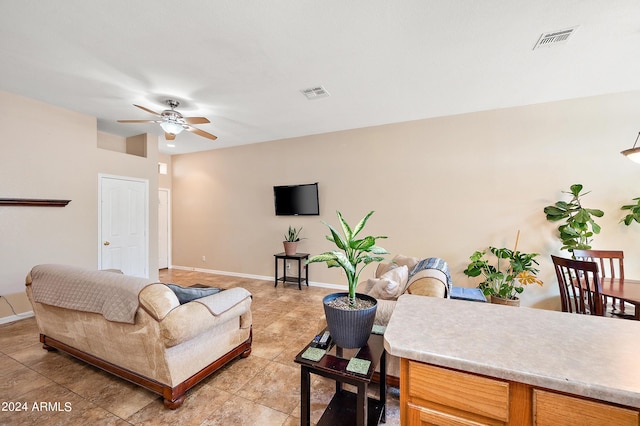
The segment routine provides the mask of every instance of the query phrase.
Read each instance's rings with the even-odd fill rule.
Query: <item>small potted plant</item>
[[[355,292],[361,272],[368,264],[385,260],[379,255],[388,254],[385,249],[376,245],[376,239],[388,238],[384,236],[367,236],[363,238],[356,238],[374,212],[370,212],[352,229],[343,218],[339,210],[337,214],[342,230],[342,235],[331,225],[323,221],[332,233],[325,238],[336,245],[337,249],[310,257],[306,263],[325,262],[329,268],[334,267],[340,267],[344,269],[348,283],[348,292],[333,293],[326,296],[323,301],[327,323],[331,336],[337,346],[344,348],[357,348],[365,345],[370,335],[375,317],[377,302],[373,297]]]
[[[524,286],[531,284],[544,285],[535,275],[540,271],[533,266],[539,263],[534,259],[539,255],[535,253],[522,253],[516,249],[512,250],[504,248],[489,247],[489,252],[496,256],[497,260],[493,266],[486,257],[487,250],[477,251],[470,257],[471,261],[463,273],[470,277],[477,277],[481,275],[485,279],[477,286],[482,290],[484,295],[490,297],[492,303],[519,306],[520,302],[518,295],[524,291]]]
[[[297,252],[297,245],[300,239],[299,235],[302,229],[301,226],[298,230],[294,227],[289,226],[288,231],[285,235],[285,239],[283,242],[285,254],[288,256],[294,256]]]

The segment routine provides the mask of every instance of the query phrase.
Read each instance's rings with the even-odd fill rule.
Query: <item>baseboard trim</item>
[[[222,275],[229,276],[252,279],[260,280],[269,281],[273,283],[276,279],[272,276],[267,276],[248,274],[233,272],[198,268],[181,266],[177,265],[171,265],[170,268],[179,270],[192,271]],[[336,284],[310,281],[308,286],[313,286],[317,287],[328,288],[345,291],[348,286]]]
[[[7,317],[0,318],[0,324],[4,324],[17,321],[35,316],[33,311],[29,311],[27,312],[21,313],[16,315],[12,315]]]

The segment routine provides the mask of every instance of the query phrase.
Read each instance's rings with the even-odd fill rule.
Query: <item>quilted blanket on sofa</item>
[[[109,321],[129,323],[134,323],[136,311],[139,305],[138,294],[144,287],[155,282],[148,279],[129,276],[110,271],[99,271],[64,265],[45,264],[35,266],[31,271],[32,289],[34,301],[58,307],[102,314]]]
[[[445,275],[446,279],[446,293],[445,297],[450,298],[451,290],[453,285],[449,267],[447,262],[440,258],[426,258],[421,260],[417,263],[409,274],[409,280],[414,275],[424,270],[430,269],[437,270],[441,272]]]

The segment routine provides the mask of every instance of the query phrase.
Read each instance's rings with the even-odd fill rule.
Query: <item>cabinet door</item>
[[[407,426],[479,426],[486,426],[487,423],[478,422],[451,414],[411,404],[409,404],[408,411],[408,419]]]
[[[591,401],[536,389],[534,393],[534,423],[538,426],[568,426],[572,425],[591,426],[611,425],[622,426],[639,426],[639,415],[638,411],[622,408],[604,403]]]
[[[409,384],[408,389],[410,397],[416,397],[443,406],[495,420],[502,423],[507,423],[509,419],[509,383],[475,375],[410,361],[408,374]]]

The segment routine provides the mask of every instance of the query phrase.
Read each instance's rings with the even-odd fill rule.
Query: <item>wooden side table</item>
[[[302,263],[309,258],[309,253],[297,253],[290,256],[283,252],[274,255],[275,259],[275,283],[274,287],[277,287],[279,281],[282,281],[284,285],[288,282],[297,283],[300,291],[302,281],[306,282],[307,287],[309,285],[308,276],[308,265],[304,265],[305,277],[302,279]],[[293,260],[297,261],[298,269],[298,273],[297,277],[287,276],[286,260]],[[284,273],[283,277],[278,277],[278,265],[280,259],[282,260]]]
[[[386,354],[382,335],[372,334],[366,346],[359,349],[353,354],[354,350],[344,350],[335,346],[331,349],[318,361],[313,361],[303,358],[302,355],[310,345],[306,346],[295,358],[295,362],[301,365],[301,425],[310,425],[310,373],[336,380],[336,392],[317,424],[330,426],[341,425],[376,425],[380,422],[385,423],[386,399]],[[352,355],[360,359],[371,361],[368,372],[364,374],[350,372],[346,368]],[[380,400],[367,397],[367,391],[377,365],[380,365]],[[351,384],[357,387],[357,394],[342,389],[343,383]],[[348,356],[343,356],[346,351]]]

